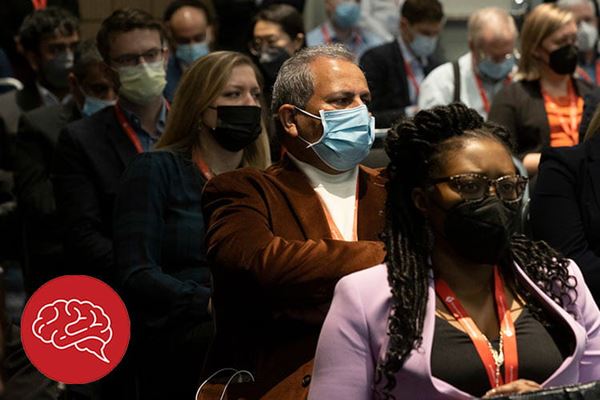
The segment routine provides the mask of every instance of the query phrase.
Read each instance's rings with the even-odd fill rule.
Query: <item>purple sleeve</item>
[[[569,269],[572,275],[576,277],[577,281],[577,289],[578,295],[576,303],[579,315],[578,322],[586,330],[586,342],[583,356],[580,361],[579,370],[579,382],[583,383],[596,380],[600,380],[600,312],[586,284],[579,268],[572,260]]]
[[[355,280],[350,276],[340,280],[336,287],[333,301],[320,335],[308,400],[330,400],[343,399],[364,400],[371,399],[375,365],[369,340],[370,336],[360,293],[354,284]]]

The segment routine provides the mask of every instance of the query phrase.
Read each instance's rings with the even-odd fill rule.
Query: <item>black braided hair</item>
[[[410,352],[421,344],[423,325],[428,297],[428,278],[430,271],[428,259],[432,245],[432,240],[424,218],[414,205],[411,196],[413,189],[420,186],[440,168],[442,159],[450,151],[461,147],[465,138],[488,138],[500,142],[510,151],[512,147],[508,133],[498,125],[486,123],[476,111],[458,103],[418,112],[413,118],[401,120],[391,128],[388,134],[385,147],[390,160],[387,170],[389,180],[387,184],[386,225],[382,237],[387,249],[386,261],[392,296],[392,306],[388,324],[389,344],[385,358],[378,363],[376,381],[376,396],[387,399],[392,398],[391,392],[396,384],[394,376],[402,367]],[[567,270],[568,262],[546,244],[542,242],[534,242],[521,235],[515,235],[512,241],[510,253],[506,255],[501,263],[502,272],[506,279],[525,300],[533,315],[540,321],[545,321],[543,310],[532,294],[527,291],[516,277],[512,269],[512,260],[516,261],[534,282],[562,307],[567,307],[573,299],[573,293],[576,283]]]

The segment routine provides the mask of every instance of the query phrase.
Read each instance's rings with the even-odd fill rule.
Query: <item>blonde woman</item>
[[[204,244],[204,221],[201,210],[200,197],[204,185],[212,176],[243,166],[263,168],[270,164],[267,135],[264,129],[260,74],[247,56],[233,52],[216,52],[203,57],[191,66],[182,79],[172,104],[165,132],[157,144],[157,151],[140,154],[125,171],[117,196],[114,221],[114,243],[118,280],[132,319],[132,354],[139,376],[141,398],[191,398],[195,392],[202,364],[213,330],[209,313],[210,277]]]
[[[550,4],[543,4],[536,7],[526,19],[521,34],[521,55],[516,81],[499,92],[493,100],[488,119],[504,125],[514,138],[516,155],[521,158],[529,174],[534,176],[537,172],[542,148],[549,146],[553,147],[572,146],[579,143],[578,129],[583,109],[583,97],[591,91],[591,86],[582,80],[573,77],[577,62],[578,50],[576,46],[577,27],[573,14]]]

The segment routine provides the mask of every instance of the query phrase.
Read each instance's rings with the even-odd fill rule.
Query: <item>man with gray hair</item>
[[[247,168],[219,175],[208,182],[203,194],[203,207],[208,228],[206,241],[215,284],[214,301],[217,335],[207,373],[226,367],[249,370],[257,378],[253,391],[241,393],[250,398],[296,399],[306,397],[317,339],[337,281],[348,274],[383,262],[384,250],[377,237],[383,226],[384,181],[379,172],[359,165],[369,151],[374,138],[374,120],[366,108],[371,96],[365,77],[351,54],[340,45],[305,48],[284,63],[274,86],[272,108],[280,140],[287,152],[283,159],[264,171]]]
[[[577,74],[583,79],[593,84],[597,84],[600,77],[600,60],[598,60],[598,21],[595,13],[594,4],[589,0],[560,0],[555,4],[559,7],[571,11],[574,15],[578,26],[577,37],[577,45],[579,52],[579,60]]]
[[[476,110],[486,119],[493,97],[504,85],[509,83],[513,72],[516,66],[516,59],[514,51],[518,33],[513,19],[505,10],[495,7],[489,7],[477,10],[470,17],[468,23],[468,38],[469,52],[460,57],[457,61],[445,63],[432,71],[423,82],[421,86],[418,101],[419,108],[423,109],[459,101]]]

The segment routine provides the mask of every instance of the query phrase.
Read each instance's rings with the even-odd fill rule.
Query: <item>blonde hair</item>
[[[208,54],[196,62],[186,71],[178,85],[172,106],[168,116],[165,132],[164,132],[154,148],[180,152],[191,152],[195,147],[200,146],[200,124],[203,114],[221,93],[227,83],[234,68],[238,66],[247,65],[253,69],[260,86],[263,86],[262,76],[249,57],[240,53],[229,51],[219,51]],[[242,165],[265,169],[270,163],[269,139],[266,129],[266,109],[261,98],[261,104],[263,112],[262,132],[256,140],[244,149]]]
[[[542,42],[548,37],[565,25],[575,20],[573,14],[569,11],[560,8],[553,4],[548,3],[539,5],[526,17],[521,34],[521,57],[519,62],[519,66],[516,78],[526,80],[534,80],[540,78],[540,61],[532,54],[536,49],[541,46]]]
[[[477,46],[479,46],[484,31],[492,32],[494,36],[503,38],[509,36],[509,35],[516,39],[518,32],[513,17],[505,10],[498,7],[487,7],[475,11],[469,18],[468,23],[468,39]]]

